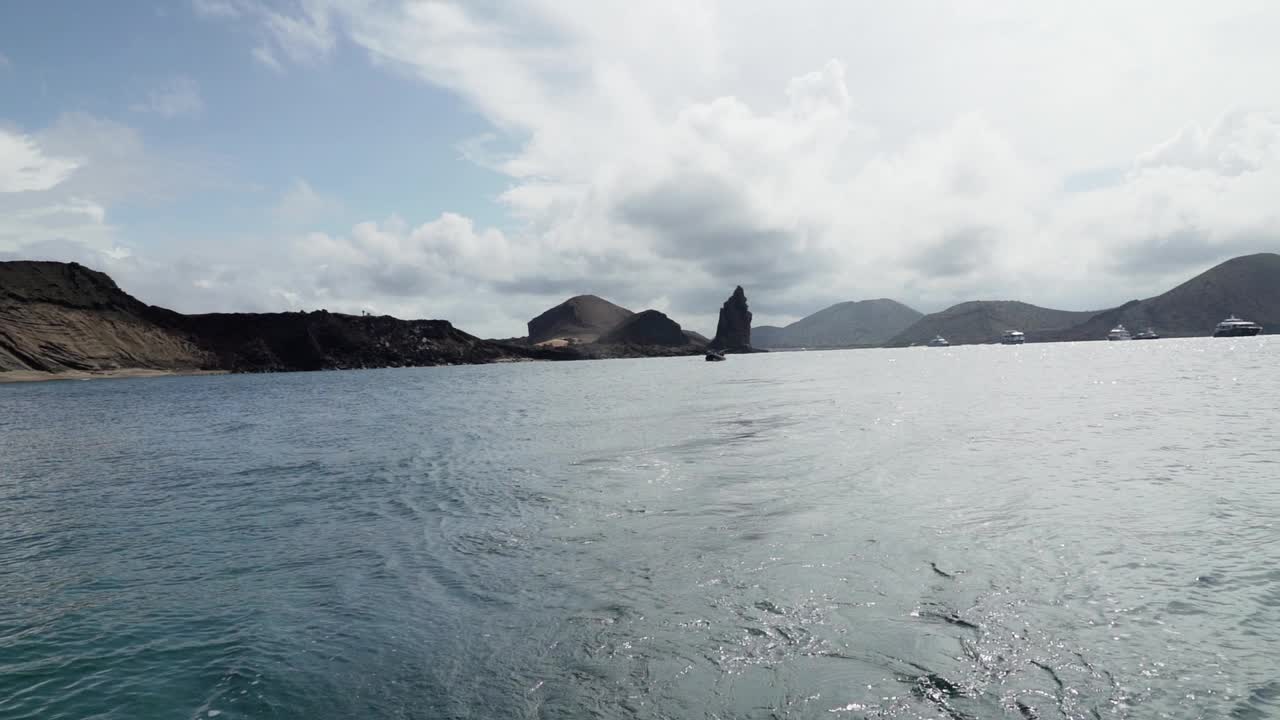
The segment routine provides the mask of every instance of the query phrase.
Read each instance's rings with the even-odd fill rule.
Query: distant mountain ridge
[[[997,341],[1006,330],[1019,330],[1026,333],[1029,343],[1045,339],[1045,332],[1065,329],[1094,317],[1095,311],[1076,312],[1045,308],[1018,301],[969,301],[923,317],[885,343],[890,347],[922,345],[940,334],[952,344],[977,344]]]
[[[886,342],[921,318],[923,314],[897,301],[883,298],[877,299],[837,303],[784,327],[764,326],[752,328],[752,340],[754,345],[761,348],[836,347],[876,346]]]
[[[1121,323],[1134,332],[1152,328],[1163,337],[1184,337],[1209,335],[1217,323],[1233,314],[1261,324],[1266,332],[1280,332],[1280,254],[1262,253],[1230,259],[1155,297],[1131,301],[1115,308],[1097,313],[1087,320],[1068,329],[1047,334],[1045,340],[1087,340],[1103,338],[1110,329]]]
[[[1132,333],[1153,328],[1161,337],[1194,337],[1211,335],[1216,324],[1233,314],[1263,325],[1264,332],[1280,332],[1280,253],[1259,253],[1226,260],[1162,294],[1143,300],[1133,300],[1111,309],[1082,312],[1055,310],[1014,301],[978,301],[961,303],[938,313],[927,315],[886,343],[890,347],[922,345],[939,334],[954,345],[997,342],[1005,330],[1022,330],[1028,342],[1105,340],[1109,329],[1123,323]]]
[[[113,370],[255,372],[467,364],[536,359],[557,360],[688,355],[702,352],[709,342],[655,309],[637,313],[592,295],[575,296],[529,321],[531,337],[504,341],[480,340],[441,320],[402,320],[386,316],[355,316],[329,312],[185,315],[144,303],[126,293],[109,276],[74,263],[0,261],[0,372],[101,374]],[[1280,332],[1280,253],[1262,253],[1229,259],[1160,295],[1100,311],[1079,312],[1050,309],[1015,301],[969,301],[918,319],[882,343],[889,346],[923,345],[939,334],[954,344],[997,342],[1004,330],[1022,330],[1029,341],[1103,340],[1110,329],[1121,322],[1136,332],[1150,327],[1164,337],[1208,336],[1219,321],[1232,314],[1261,324],[1266,332]],[[872,345],[877,335],[919,313],[901,304],[885,299],[834,305],[784,328],[752,328],[744,291],[739,287],[721,309],[718,345],[749,352],[753,347],[811,347]],[[533,341],[544,336],[558,342]]]

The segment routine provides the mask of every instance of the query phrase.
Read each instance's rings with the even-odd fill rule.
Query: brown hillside
[[[528,341],[533,344],[550,340],[572,338],[580,342],[593,342],[631,316],[634,312],[593,295],[580,295],[572,298],[544,312],[528,322]]]
[[[133,368],[187,370],[207,367],[211,357],[180,331],[157,324],[152,318],[166,311],[150,308],[121,290],[107,275],[70,262],[0,262],[0,370],[32,370],[55,372],[70,370],[93,371]]]

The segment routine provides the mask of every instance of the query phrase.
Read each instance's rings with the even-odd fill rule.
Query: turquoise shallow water
[[[1280,714],[1280,344],[1264,338],[769,354],[707,364],[701,358],[57,383],[0,387],[0,718],[1261,718]]]

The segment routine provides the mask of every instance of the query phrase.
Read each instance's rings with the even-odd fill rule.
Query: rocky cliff
[[[264,372],[476,364],[525,359],[566,359],[560,354],[537,348],[520,348],[482,340],[456,329],[445,320],[402,320],[388,316],[356,316],[322,311],[303,313],[221,314],[182,316],[178,326],[213,357],[212,367],[233,372]]]
[[[119,288],[108,276],[73,263],[0,262],[0,371],[97,372],[133,369],[172,371],[214,370],[248,372],[465,364],[530,359],[573,359],[551,350],[512,346],[477,339],[441,320],[401,320],[389,317],[355,316],[324,312],[296,313],[184,315],[142,303]]]
[[[751,321],[752,317],[743,288],[739,285],[720,310],[716,334],[710,343],[710,347],[731,352],[751,352]]]
[[[40,262],[0,262],[0,371],[29,370],[48,372],[82,371],[91,372],[136,368],[177,371],[205,368],[213,364],[212,356],[190,337],[173,326],[180,316],[148,306],[122,291],[109,276],[74,263]]]

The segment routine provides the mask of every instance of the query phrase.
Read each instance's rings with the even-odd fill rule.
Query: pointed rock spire
[[[721,308],[715,337],[710,346],[715,349],[744,352],[751,351],[751,323],[752,317],[743,288],[738,285],[734,292]]]

